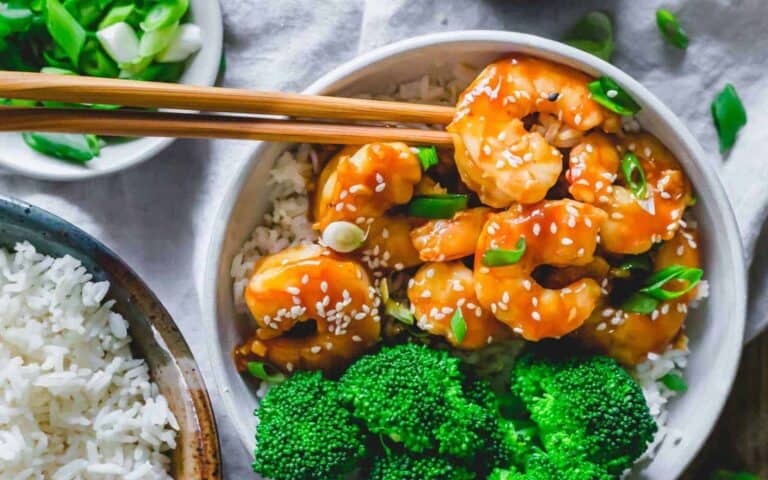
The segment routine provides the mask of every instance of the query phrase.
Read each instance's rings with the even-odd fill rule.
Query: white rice
[[[124,318],[111,310],[114,300],[103,301],[109,287],[108,282],[95,282],[79,261],[69,256],[55,258],[38,253],[30,243],[19,243],[13,253],[0,248],[0,478],[17,480],[30,479],[66,480],[71,479],[168,479],[169,457],[164,453],[175,448],[178,424],[165,399],[150,380],[148,367],[143,360],[133,358],[129,346],[131,341]]]
[[[317,165],[311,161],[311,145],[301,145],[295,153],[286,152],[278,159],[268,182],[269,197],[274,198],[272,213],[266,215],[264,224],[256,228],[252,235],[232,262],[231,273],[234,283],[235,304],[240,312],[246,312],[243,292],[254,265],[261,256],[277,252],[288,246],[316,241],[318,235],[311,230],[309,219],[309,203],[306,184],[313,172],[317,173]],[[670,371],[682,375],[689,351],[671,349],[661,355],[651,354],[645,362],[637,366],[632,373],[642,388],[652,414],[658,425],[658,431],[644,456],[637,463],[653,458],[666,438],[672,437],[672,441],[678,442],[683,434],[667,428],[668,414],[668,402],[679,393],[666,388],[659,380]],[[426,75],[415,81],[398,85],[393,85],[382,94],[367,97],[425,103],[455,105],[459,94],[477,76],[477,69],[466,65],[457,65],[449,77]],[[629,132],[638,132],[641,128],[636,119],[632,116],[622,118],[622,128]],[[709,289],[706,281],[702,281],[697,290],[697,297],[691,305],[693,309],[703,299],[707,297]],[[258,398],[263,398],[270,387],[264,382],[257,392]],[[417,127],[430,128],[424,125],[408,125]]]

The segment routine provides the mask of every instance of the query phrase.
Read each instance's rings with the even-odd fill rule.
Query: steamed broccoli
[[[475,474],[460,466],[454,464],[445,458],[433,456],[425,456],[403,452],[399,452],[380,457],[375,460],[369,476],[369,480],[473,480],[477,478]]]
[[[299,372],[285,382],[270,389],[257,412],[259,419],[257,430],[257,445],[253,466],[253,470],[267,477],[283,480],[314,480],[341,479],[351,472],[366,455],[366,438],[361,428],[340,401],[338,383],[323,378],[320,372]]]
[[[536,423],[545,452],[550,462],[562,472],[560,478],[575,479],[614,478],[633,465],[634,461],[645,451],[657,428],[639,386],[613,359],[597,356],[565,359],[531,354],[519,358],[513,369],[511,388],[529,411],[531,420]]]
[[[461,457],[471,456],[480,442],[491,418],[488,411],[465,397],[462,388],[463,376],[459,368],[459,360],[444,351],[433,350],[423,345],[408,344],[383,348],[379,353],[363,357],[350,367],[340,380],[344,399],[352,405],[353,415],[362,420],[371,432],[387,436],[407,449],[419,453],[431,450]]]

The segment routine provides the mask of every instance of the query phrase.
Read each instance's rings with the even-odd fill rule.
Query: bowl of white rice
[[[221,478],[218,440],[211,405],[192,353],[166,310],[138,277],[110,250],[74,226],[34,206],[0,196],[0,479],[119,479],[124,480]]]
[[[456,97],[485,65],[513,52],[533,55],[574,67],[596,77],[604,75],[615,79],[644,109],[624,125],[627,130],[639,125],[661,140],[678,158],[697,191],[698,203],[692,210],[702,236],[702,262],[709,281],[699,294],[709,297],[690,313],[685,326],[689,344],[651,355],[631,372],[641,386],[660,431],[630,478],[677,478],[703,444],[718,417],[729,392],[740,357],[745,317],[746,277],[742,248],[733,212],[722,187],[701,148],[682,122],[648,90],[619,69],[589,54],[554,41],[517,33],[492,31],[466,31],[429,35],[406,40],[368,53],[331,71],[307,89],[304,93],[396,99],[413,102],[455,105]],[[248,451],[253,451],[256,420],[252,414],[265,390],[238,373],[230,355],[252,332],[255,325],[243,309],[242,290],[258,259],[292,245],[317,241],[306,214],[311,205],[306,187],[318,173],[318,155],[313,146],[264,143],[256,147],[250,160],[236,176],[214,222],[202,297],[203,317],[210,334],[209,350],[223,403]],[[669,372],[683,373],[688,384],[687,392],[677,395],[658,381]]]

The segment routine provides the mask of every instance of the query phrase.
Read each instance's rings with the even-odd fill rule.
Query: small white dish
[[[175,139],[157,137],[139,139],[110,145],[102,149],[101,154],[84,166],[71,163],[47,156],[33,150],[25,144],[19,133],[0,133],[0,167],[25,176],[45,180],[68,181],[80,180],[115,173],[140,163],[152,157],[170,145]],[[223,22],[220,6],[218,0],[190,0],[191,19],[202,29],[203,47],[191,60],[179,83],[203,86],[211,86],[215,83],[219,70],[223,48]]]
[[[452,64],[465,63],[480,67],[511,52],[526,53],[566,64],[595,76],[609,75],[643,106],[638,118],[641,125],[659,138],[679,159],[696,189],[698,202],[694,210],[702,235],[703,266],[710,284],[710,296],[702,306],[692,311],[687,321],[691,352],[686,373],[689,390],[670,404],[668,428],[683,435],[678,444],[669,438],[663,443],[654,460],[646,469],[634,473],[630,478],[665,479],[677,478],[702,446],[719,415],[730,390],[740,358],[745,321],[746,289],[746,272],[742,247],[733,212],[720,182],[698,143],[679,119],[649,91],[618,68],[591,55],[561,43],[525,34],[495,31],[465,31],[429,35],[410,39],[373,51],[335,69],[308,88],[304,93],[347,95],[382,92],[393,85],[417,79],[427,73],[450,71]],[[253,452],[255,423],[252,413],[257,404],[256,388],[236,371],[231,358],[232,349],[252,332],[253,326],[239,318],[234,308],[230,267],[233,258],[256,225],[260,223],[269,202],[264,184],[275,159],[285,148],[284,144],[262,143],[256,147],[251,159],[239,173],[224,198],[220,213],[215,217],[204,277],[202,297],[203,318],[209,335],[208,349],[224,407],[231,418],[247,450]]]

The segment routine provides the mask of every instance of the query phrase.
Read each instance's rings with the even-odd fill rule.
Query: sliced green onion
[[[610,17],[605,13],[601,11],[594,11],[585,15],[565,36],[564,42],[570,45],[592,54],[609,62],[615,48],[614,35],[614,28]]]
[[[524,237],[520,237],[515,245],[515,249],[511,250],[507,249],[493,248],[486,250],[482,258],[483,265],[490,267],[508,266],[517,263],[523,256],[526,250],[526,241]]]
[[[136,7],[132,3],[127,5],[120,5],[112,7],[107,14],[98,25],[98,30],[102,30],[114,24],[121,22],[126,22],[134,12]]]
[[[263,362],[251,361],[247,363],[248,372],[254,377],[262,380],[268,383],[273,384],[278,384],[283,382],[286,380],[286,376],[282,373],[270,374],[267,371],[266,366]]]
[[[141,28],[146,32],[150,32],[168,27],[179,22],[189,7],[189,0],[160,0],[150,9],[145,19],[141,24]]]
[[[642,293],[634,293],[622,304],[621,309],[627,312],[630,312],[644,314],[650,314],[657,308],[659,301],[649,295]]]
[[[671,372],[661,377],[660,381],[670,390],[678,392],[682,392],[687,391],[688,387],[686,383],[682,377],[678,374]]]
[[[142,70],[136,73],[132,73],[128,70],[122,70],[120,77],[123,78],[128,78],[136,80],[168,82],[176,82],[180,78],[184,71],[186,65],[182,62],[177,63],[159,64],[152,64],[146,67]]]
[[[467,325],[462,313],[461,308],[457,307],[451,319],[451,328],[457,343],[457,344],[461,344],[466,335],[467,329]]]
[[[72,70],[56,67],[43,67],[39,72],[47,74],[66,75],[72,76],[78,74]]]
[[[122,22],[118,22],[96,32],[96,36],[104,50],[117,64],[133,62],[139,55],[139,39],[132,27],[128,23]]]
[[[155,61],[162,63],[170,63],[181,62],[186,60],[202,48],[202,31],[197,25],[191,24],[184,24],[179,26],[169,46],[155,57]]]
[[[97,137],[90,135],[47,133],[26,132],[22,134],[23,139],[28,146],[41,153],[53,156],[60,159],[72,161],[78,163],[85,163],[90,160],[99,155],[101,144]]]
[[[93,38],[87,41],[86,45],[81,54],[80,61],[80,69],[85,75],[109,78],[113,78],[119,75],[119,70],[117,65],[99,46],[99,42]]]
[[[102,1],[86,0],[63,0],[63,6],[68,10],[81,26],[89,28],[102,16],[103,10]]]
[[[367,234],[359,227],[353,223],[344,221],[336,221],[327,225],[322,234],[322,242],[327,246],[335,251],[342,253],[346,253],[351,252],[359,248],[364,242]]]
[[[430,147],[417,147],[417,156],[421,164],[424,171],[426,171],[431,167],[438,164],[439,160],[435,145]]]
[[[33,100],[15,99],[0,98],[0,105],[19,107],[33,107],[37,105],[37,101]]]
[[[609,110],[624,116],[633,115],[641,110],[641,106],[612,79],[606,76],[604,76],[588,84],[588,88],[592,94],[592,99]]]
[[[461,194],[437,194],[433,195],[425,195],[414,198],[409,205],[409,215],[415,217],[439,219],[444,219],[451,218],[459,211],[466,209],[468,200],[467,195]]]
[[[696,268],[692,268],[679,265],[672,265],[661,270],[652,275],[648,280],[648,285],[639,291],[659,300],[672,300],[678,298],[692,290],[700,281],[703,276],[703,270]],[[665,290],[664,285],[673,280],[682,280],[687,282],[687,286],[683,289],[678,291],[673,291]]]
[[[648,196],[646,174],[639,160],[635,154],[631,152],[627,152],[623,157],[621,161],[621,169],[628,187],[633,194],[639,199],[646,199]]]
[[[73,65],[78,65],[81,53],[85,45],[87,34],[84,29],[64,6],[57,0],[46,0],[46,26],[55,43],[64,50]]]
[[[164,50],[169,47],[174,38],[179,25],[178,23],[173,23],[167,26],[146,32],[141,38],[139,44],[139,55],[142,57],[153,57]]]
[[[711,105],[712,114],[719,137],[720,149],[722,153],[728,150],[734,145],[739,131],[747,122],[747,115],[744,107],[733,85],[728,83],[718,95]]]
[[[390,298],[385,301],[385,314],[407,325],[413,325],[415,322],[415,317],[408,307],[401,303]]]
[[[16,8],[0,3],[0,38],[3,38],[12,33],[24,32],[28,31],[34,20],[34,14],[31,10],[24,8]]]
[[[667,42],[680,49],[686,49],[689,44],[689,39],[686,33],[681,26],[676,16],[668,10],[664,9],[657,9],[656,16],[657,24],[660,31]]]

